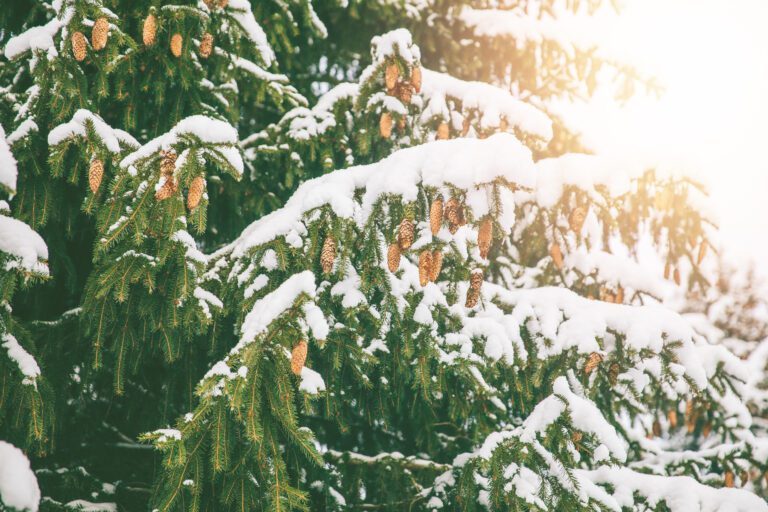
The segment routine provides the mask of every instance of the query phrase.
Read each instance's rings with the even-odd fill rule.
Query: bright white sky
[[[702,179],[708,181],[715,206],[719,213],[722,239],[730,256],[752,256],[768,275],[768,100],[768,0],[628,0],[621,22],[605,29],[613,52],[626,53],[636,63],[660,77],[667,89],[661,100],[637,99],[619,112],[608,97],[597,98],[591,108],[575,113],[586,128],[588,142],[596,148],[625,148],[631,155],[646,152],[665,155],[675,161],[683,162]]]

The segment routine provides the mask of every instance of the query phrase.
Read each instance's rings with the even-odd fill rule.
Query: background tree
[[[3,192],[0,256],[3,267],[0,326],[9,381],[2,403],[2,437],[25,449],[37,470],[43,509],[206,510],[368,509],[631,510],[683,510],[696,495],[702,508],[767,509],[750,490],[764,493],[768,440],[750,413],[766,409],[746,363],[706,339],[684,318],[658,303],[668,287],[705,290],[710,283],[702,267],[712,230],[701,185],[672,171],[587,153],[549,106],[552,99],[588,97],[602,74],[619,81],[619,97],[653,83],[580,35],[594,17],[616,14],[600,2],[520,2],[495,10],[486,5],[357,3],[347,6],[301,2],[145,2],[58,0],[4,13],[0,122],[7,130],[0,152]],[[649,263],[640,256],[648,246],[660,256]],[[54,278],[36,287],[22,287],[49,274]]]

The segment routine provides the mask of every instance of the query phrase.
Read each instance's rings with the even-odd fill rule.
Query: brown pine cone
[[[391,135],[392,131],[393,121],[392,115],[388,112],[383,112],[381,115],[379,124],[380,134],[382,138],[388,139]]]
[[[559,270],[563,268],[563,258],[561,250],[559,245],[556,242],[551,245],[550,250],[550,255],[556,268]]]
[[[443,218],[443,200],[441,196],[437,196],[433,201],[430,208],[430,225],[431,231],[433,235],[437,235],[440,230],[442,224]]]
[[[178,58],[182,56],[183,39],[182,35],[178,33],[174,33],[171,39],[170,47],[172,55]]]
[[[408,218],[404,218],[401,222],[399,226],[398,233],[398,242],[400,246],[401,250],[405,250],[409,248],[413,243],[414,239],[414,226],[412,221]]]
[[[294,375],[300,376],[301,372],[304,367],[306,361],[308,349],[308,345],[306,341],[302,340],[293,347],[291,354],[291,369]]]
[[[411,82],[416,93],[420,93],[422,85],[422,71],[420,66],[414,66],[411,73]]]
[[[144,46],[151,46],[155,43],[156,39],[157,25],[157,21],[156,17],[152,14],[147,16],[144,22],[142,35]]]
[[[502,132],[506,132],[508,128],[508,122],[506,118],[504,117],[503,116],[500,120],[499,131]]]
[[[168,176],[174,173],[177,156],[175,152],[171,150],[167,151],[161,151],[161,157],[162,157],[160,170],[162,175]]]
[[[385,85],[388,90],[395,88],[399,75],[399,69],[396,63],[392,62],[386,65],[385,72]]]
[[[82,32],[77,31],[72,34],[71,39],[72,50],[76,61],[80,62],[84,60],[86,56],[87,42],[86,38]]]
[[[701,265],[703,261],[707,254],[708,248],[708,242],[705,240],[703,240],[699,248],[699,249],[697,257],[697,265]]]
[[[173,176],[165,176],[165,180],[162,186],[156,191],[155,195],[155,199],[161,201],[167,199],[173,195],[177,190],[177,185],[175,180]]]
[[[668,413],[668,419],[670,426],[670,428],[676,428],[678,423],[677,412],[675,409],[671,409]]]
[[[582,207],[576,207],[571,213],[569,217],[569,223],[570,229],[576,233],[580,233],[584,223],[587,213],[586,209]]]
[[[483,259],[487,259],[491,245],[493,233],[493,224],[491,218],[487,217],[481,222],[478,233],[478,244],[480,255]]]
[[[617,292],[615,296],[615,302],[618,304],[623,304],[624,302],[624,290],[623,288],[620,284],[617,289]]]
[[[431,282],[435,282],[439,276],[441,269],[442,265],[443,255],[440,250],[434,250],[432,253],[432,259],[429,278]]]
[[[393,243],[389,245],[387,257],[388,268],[390,272],[395,273],[399,268],[401,253],[400,248],[398,243]]]
[[[680,273],[679,268],[675,268],[673,272],[673,279],[676,285],[680,286],[681,282],[681,277]]]
[[[104,164],[102,160],[98,159],[93,159],[90,164],[89,171],[89,184],[91,191],[95,194],[98,190],[102,181],[103,176],[104,172]]]
[[[202,58],[207,58],[211,55],[213,47],[213,37],[210,33],[206,32],[202,37],[200,42],[199,49],[199,53]]]
[[[469,116],[467,115],[463,120],[462,125],[462,129],[461,136],[464,137],[467,135],[471,126],[471,122]]]
[[[445,140],[449,139],[450,135],[449,125],[445,122],[441,122],[437,128],[436,137],[437,140]]]
[[[321,253],[320,263],[324,273],[327,274],[332,271],[336,255],[336,242],[333,236],[329,235],[325,239]]]
[[[724,477],[724,486],[728,488],[730,488],[734,487],[734,476],[733,472],[729,471],[726,471]]]
[[[99,17],[95,22],[92,31],[92,35],[91,39],[93,48],[97,51],[103,49],[106,45],[108,37],[109,23],[105,17]]]
[[[193,210],[199,205],[204,189],[205,185],[205,181],[202,176],[196,176],[190,184],[187,197],[187,206],[189,210]]]
[[[483,280],[483,270],[477,270],[472,273],[470,279],[470,285],[467,291],[465,307],[470,309],[475,307],[477,304],[480,296],[480,292]]]
[[[603,359],[602,355],[596,352],[592,352],[589,356],[584,368],[584,374],[588,375],[601,363]]]
[[[420,286],[424,287],[430,281],[430,277],[432,270],[432,253],[428,250],[423,250],[419,256],[419,266],[418,264]]]

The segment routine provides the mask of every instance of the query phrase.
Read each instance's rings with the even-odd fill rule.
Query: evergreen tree
[[[358,2],[348,4],[234,0],[179,1],[55,0],[5,12],[0,19],[0,195],[0,374],[0,497],[5,507],[22,510],[476,510],[765,510],[768,437],[765,430],[766,394],[751,371],[765,369],[765,357],[742,361],[694,322],[659,303],[669,286],[703,294],[713,281],[703,266],[714,230],[702,185],[673,170],[588,153],[553,110],[551,99],[588,97],[602,72],[615,80],[620,99],[654,83],[583,35],[594,18],[616,14],[600,1],[523,1],[497,8],[484,4]],[[25,483],[12,490],[2,476],[10,467]],[[660,258],[648,264],[640,253],[652,246]],[[30,456],[36,480],[13,444]]]

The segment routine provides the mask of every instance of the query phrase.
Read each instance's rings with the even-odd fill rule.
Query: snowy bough
[[[370,63],[355,80],[334,85],[312,105],[276,69],[276,57],[293,58],[288,33],[328,34],[309,3],[251,5],[240,0],[145,8],[141,20],[124,21],[98,2],[54,1],[41,23],[7,42],[0,74],[10,85],[0,91],[0,120],[14,131],[0,136],[0,219],[0,372],[0,437],[0,494],[3,505],[21,510],[114,510],[119,506],[159,510],[437,510],[768,511],[764,500],[768,451],[763,415],[768,401],[760,385],[766,350],[740,360],[697,322],[666,307],[661,300],[670,289],[704,289],[710,285],[704,263],[715,227],[703,187],[676,170],[595,154],[569,152],[560,121],[547,114],[550,92],[536,73],[516,85],[542,90],[528,102],[508,89],[427,69],[409,31],[400,29],[372,38]],[[497,74],[510,73],[501,56],[538,68],[537,50],[593,79],[597,67],[614,62],[574,29],[577,17],[534,17],[525,10],[458,9],[433,22],[500,50]],[[633,70],[620,68],[621,80],[636,80]],[[51,279],[53,290],[28,285]],[[257,20],[274,22],[268,35]],[[121,101],[104,100],[112,87]]]

